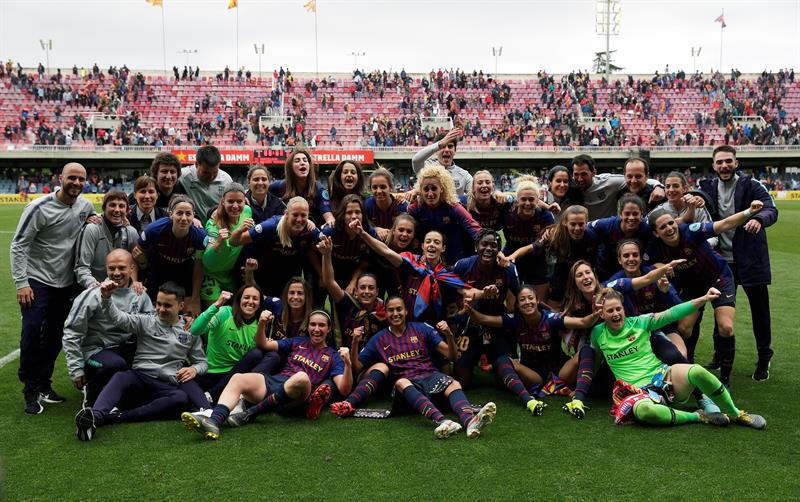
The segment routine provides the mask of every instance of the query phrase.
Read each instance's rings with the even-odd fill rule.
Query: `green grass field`
[[[497,420],[478,441],[467,440],[463,434],[447,441],[434,440],[431,423],[416,414],[387,420],[339,419],[327,412],[316,422],[267,415],[243,430],[225,430],[219,442],[203,442],[198,434],[185,431],[179,421],[113,426],[100,429],[95,440],[86,444],[75,439],[73,417],[82,398],[69,382],[62,356],[57,366],[54,387],[68,396],[68,403],[47,406],[44,415],[25,416],[15,360],[0,369],[0,462],[2,485],[0,500],[149,500],[276,499],[299,500],[528,500],[532,499],[585,500],[614,499],[797,500],[800,496],[800,440],[798,392],[800,357],[796,314],[800,297],[800,203],[782,203],[778,223],[768,230],[774,279],[771,293],[775,357],[770,380],[759,384],[750,379],[755,360],[748,301],[741,290],[736,328],[739,349],[732,382],[734,399],[739,407],[763,414],[770,424],[762,433],[735,426],[723,429],[695,425],[660,430],[638,426],[615,427],[608,413],[609,402],[591,399],[587,418],[580,422],[560,412],[562,399],[551,399],[543,417],[531,417],[513,395],[486,384],[467,393],[473,402],[495,401],[499,406]],[[0,274],[7,290],[0,296],[2,323],[0,330],[0,357],[19,347],[19,312],[9,271],[8,248],[21,206],[0,206]],[[699,362],[710,356],[710,326],[706,323],[698,350]]]

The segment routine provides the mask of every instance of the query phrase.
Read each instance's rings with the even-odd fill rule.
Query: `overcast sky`
[[[319,72],[349,72],[354,66],[353,52],[367,53],[357,59],[359,68],[401,69],[417,72],[443,67],[494,70],[493,46],[504,47],[499,62],[499,73],[534,73],[542,68],[552,73],[591,68],[594,52],[605,49],[605,38],[595,34],[595,0],[318,0],[317,20]],[[720,27],[714,20],[724,11],[727,26],[723,31],[723,70],[734,66],[745,72],[800,66],[800,0],[720,1],[664,0],[622,0],[620,35],[611,38],[611,48],[617,50],[614,60],[627,73],[649,73],[670,64],[670,69],[692,70],[691,47],[703,47],[696,68],[706,71],[720,66]],[[141,0],[0,0],[0,57],[31,66],[46,60],[39,39],[53,39],[50,66],[90,66],[95,62],[106,69],[109,64],[156,70],[163,69],[162,34],[162,10]],[[259,66],[253,43],[267,44],[261,67],[265,72],[282,65],[296,72],[315,70],[315,16],[302,7],[307,0],[238,0],[239,64],[255,71]],[[164,0],[167,66],[187,64],[183,49],[198,50],[189,57],[189,63],[207,70],[236,66],[237,10],[227,10],[228,0]]]

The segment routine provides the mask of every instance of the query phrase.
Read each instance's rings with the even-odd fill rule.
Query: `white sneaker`
[[[245,402],[244,398],[240,396],[240,399],[236,406],[229,412],[232,413],[230,414],[243,412],[245,409]]]
[[[493,420],[496,414],[496,406],[494,402],[489,402],[481,408],[481,409],[470,421],[467,426],[467,437],[471,439],[478,438],[482,432],[486,425],[490,424]]]
[[[435,428],[434,432],[436,439],[445,439],[460,432],[462,430],[462,426],[456,422],[449,420],[444,420]]]
[[[210,418],[213,411],[213,409],[207,408],[208,409],[204,408],[205,409],[201,409],[193,414],[203,416],[209,418]]]

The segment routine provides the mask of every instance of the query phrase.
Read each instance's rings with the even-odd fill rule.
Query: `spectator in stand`
[[[53,194],[36,199],[25,207],[11,243],[11,268],[22,316],[22,333],[20,343],[20,358],[19,379],[24,384],[25,413],[38,414],[45,410],[40,402],[59,403],[66,400],[52,389],[52,375],[56,359],[61,349],[64,322],[75,294],[74,279],[74,245],[81,227],[94,212],[92,204],[81,196],[86,180],[86,169],[78,163],[68,163],[63,168],[60,178],[61,188]]]
[[[436,152],[437,160],[431,163],[442,165],[445,169],[452,179],[455,189],[455,196],[462,196],[472,191],[472,177],[469,172],[461,168],[454,163],[454,158],[456,154],[458,139],[462,132],[461,127],[456,127],[444,134],[437,135],[433,143],[419,151],[415,154],[412,160],[412,166],[415,173],[419,174],[431,156]]]
[[[230,175],[220,169],[221,157],[219,150],[211,145],[199,147],[196,154],[196,164],[182,169],[179,181],[185,192],[195,203],[195,217],[205,224],[212,210],[216,208],[227,185],[233,181]]]
[[[572,159],[570,166],[572,170],[572,179],[575,186],[581,193],[583,197],[583,204],[589,212],[589,221],[615,215],[617,196],[627,186],[624,175],[605,173],[597,174],[594,160],[590,155],[580,154]],[[648,179],[646,184],[656,186],[647,202],[657,202],[664,199],[664,191],[663,186],[658,180]]]
[[[778,211],[769,192],[753,177],[737,171],[739,166],[735,149],[727,144],[716,147],[713,153],[713,168],[718,177],[704,180],[700,188],[712,199],[711,215],[716,220],[730,218],[733,214],[743,211],[748,214],[749,218],[744,225],[720,233],[718,250],[732,270],[735,284],[742,285],[749,301],[758,359],[752,378],[758,382],[769,379],[770,362],[774,352],[771,347],[771,319],[768,286],[771,282],[771,276],[766,229],[777,221]],[[731,365],[735,349],[735,341],[733,336],[726,338],[718,336],[715,328],[715,355],[710,367],[721,366],[726,353],[730,353]],[[750,217],[749,209],[751,201],[763,202],[763,209]]]

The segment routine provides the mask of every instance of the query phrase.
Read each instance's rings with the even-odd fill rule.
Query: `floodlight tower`
[[[495,71],[494,78],[497,79],[498,67],[498,60],[501,55],[502,57],[503,46],[495,47],[493,45],[492,49],[492,53],[495,58]]]
[[[263,43],[260,44],[254,43],[254,47],[255,51],[258,56],[258,74],[260,79],[262,76],[261,64],[262,56],[265,52],[265,44]]]
[[[605,78],[608,82],[610,75],[610,39],[611,35],[619,35],[620,31],[621,7],[621,0],[597,0],[596,9],[596,34],[606,36],[606,61]]]
[[[693,60],[693,74],[696,73],[696,59],[700,54],[702,50],[702,46],[698,46],[700,47],[692,47],[691,49],[691,53]]]
[[[53,49],[52,39],[44,40],[40,38],[40,43],[42,50],[44,50],[46,54],[46,59],[47,71],[48,75],[50,73],[49,58],[49,52]]]
[[[367,54],[363,51],[352,51],[349,55],[354,57],[354,69],[356,70],[360,69],[358,67],[358,58],[366,55]]]

